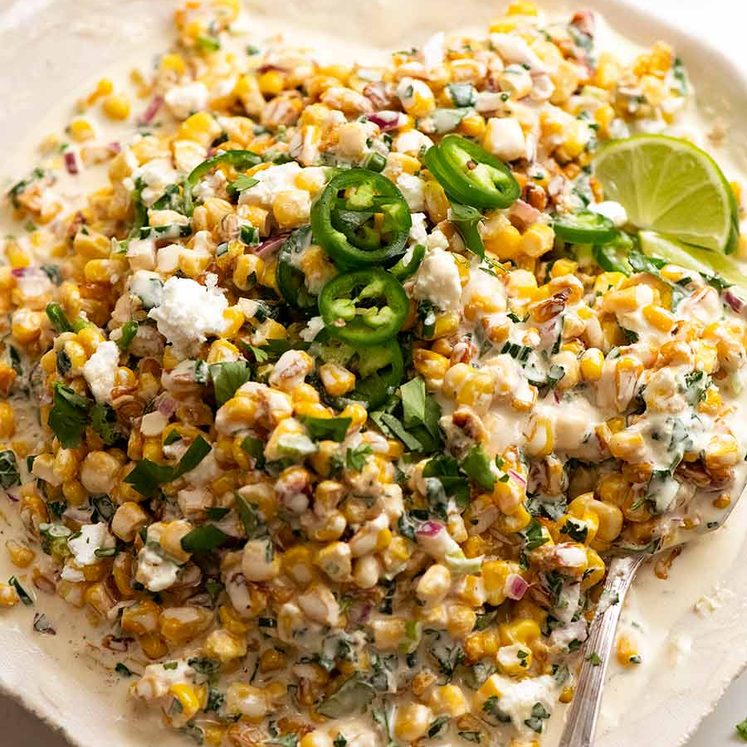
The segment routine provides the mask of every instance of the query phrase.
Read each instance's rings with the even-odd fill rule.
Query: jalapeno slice
[[[620,232],[611,242],[601,245],[598,244],[593,247],[593,255],[594,259],[601,268],[608,272],[619,272],[629,275],[633,273],[633,269],[627,259],[631,251],[639,250],[637,242],[633,237],[626,233]]]
[[[311,227],[305,226],[292,232],[279,251],[276,273],[277,286],[286,302],[295,309],[307,313],[314,312],[317,307],[317,298],[309,292],[306,286],[304,273],[297,266],[298,259],[309,246],[311,242]]]
[[[609,243],[615,240],[619,234],[613,222],[605,216],[587,210],[583,210],[578,212],[565,214],[555,219],[553,223],[553,227],[557,236],[567,242],[581,244],[592,244],[601,245]]]
[[[390,271],[400,282],[413,275],[417,271],[425,256],[425,246],[422,244],[417,244],[413,247],[411,257],[403,256],[392,268],[391,266]]]
[[[380,344],[394,337],[402,327],[409,309],[409,301],[402,286],[392,274],[380,269],[368,268],[338,275],[324,286],[319,297],[319,309],[328,331],[336,337],[355,346],[368,347]]]
[[[325,340],[313,344],[309,352],[321,358],[326,362],[335,362],[356,374],[356,386],[353,391],[345,395],[344,399],[363,402],[369,409],[374,409],[382,405],[401,382],[404,374],[404,363],[401,347],[395,339],[381,345],[363,348],[354,347],[330,336]]]
[[[444,189],[447,195],[456,202],[478,208],[505,208],[514,203],[520,194],[520,187],[507,166],[499,159],[492,155],[476,144],[458,135],[446,135],[438,145],[431,148],[425,153],[424,160],[427,167]]]
[[[367,169],[353,168],[335,176],[314,203],[311,210],[311,226],[315,238],[338,265],[344,268],[357,268],[384,264],[398,257],[403,253],[411,226],[411,219],[408,205],[401,193],[393,183],[385,177]]]
[[[184,183],[184,203],[186,215],[192,215],[194,208],[192,196],[192,190],[201,178],[217,167],[224,164],[233,166],[236,170],[245,170],[262,162],[261,156],[249,150],[232,150],[221,153],[202,162],[191,171]]]

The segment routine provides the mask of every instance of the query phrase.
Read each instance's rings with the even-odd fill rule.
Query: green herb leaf
[[[29,606],[33,605],[34,603],[33,599],[30,595],[21,584],[15,576],[11,576],[8,581],[9,585],[14,587],[19,597],[24,605]]]
[[[148,459],[141,459],[136,465],[128,474],[124,479],[124,482],[130,485],[138,492],[146,497],[151,498],[156,494],[161,484],[168,482],[172,479],[173,469],[169,466],[156,463]]]
[[[117,422],[115,410],[109,405],[104,403],[95,403],[91,409],[90,413],[92,429],[101,437],[105,444],[112,445],[123,436]]]
[[[241,443],[241,449],[247,453],[255,459],[256,467],[261,470],[265,465],[264,452],[264,444],[260,439],[250,436],[246,436]]]
[[[92,402],[87,398],[77,394],[74,390],[57,382],[54,388],[53,405],[49,415],[48,423],[64,448],[75,448],[80,444],[88,419],[89,412]]]
[[[478,227],[483,218],[482,212],[473,207],[456,203],[451,203],[449,218],[456,227],[463,239],[466,247],[473,253],[482,259],[485,255],[485,248]]]
[[[238,195],[243,191],[252,187],[259,183],[259,180],[246,175],[241,175],[235,180],[229,183],[226,188],[229,196],[234,197]]]
[[[163,445],[166,446],[170,445],[182,439],[182,437],[176,429],[172,429],[167,435],[163,441]]]
[[[207,518],[213,521],[218,521],[225,517],[229,512],[230,514],[230,509],[226,507],[211,507],[206,509],[206,514]]]
[[[327,418],[305,417],[301,417],[301,421],[305,426],[311,439],[315,441],[324,440],[331,440],[337,442],[343,442],[353,418],[345,417]]]
[[[549,541],[547,537],[543,534],[542,526],[535,517],[531,522],[527,528],[520,533],[523,537],[525,541],[525,551],[531,551],[543,545]]]
[[[373,450],[371,446],[367,444],[364,444],[354,448],[348,448],[346,454],[346,468],[358,471],[362,471],[369,457],[373,454]]]
[[[282,747],[297,747],[299,740],[298,736],[294,734],[286,734],[288,735],[278,736],[273,738],[266,741],[265,744],[272,745],[279,745]]]
[[[597,652],[592,652],[584,658],[585,660],[590,662],[594,666],[599,666],[603,663],[601,659]]]
[[[481,488],[486,491],[492,491],[497,481],[497,477],[491,469],[491,461],[481,445],[476,445],[471,448],[466,457],[461,464],[461,469]]]
[[[411,429],[422,426],[434,440],[440,441],[440,434],[438,424],[441,414],[441,409],[437,402],[427,394],[424,380],[418,377],[409,381],[400,387],[400,395],[402,400],[403,414],[403,421],[406,428]]]
[[[400,420],[390,413],[379,411],[375,411],[368,414],[381,429],[384,433],[400,439],[410,451],[423,451],[423,444],[416,437],[409,433]]]
[[[247,538],[254,538],[257,534],[259,526],[259,519],[256,508],[253,504],[249,503],[244,497],[237,493],[235,495],[235,507],[244,527]]]
[[[7,450],[0,451],[0,485],[4,490],[20,484],[20,478],[16,456],[13,450]]]
[[[58,303],[53,302],[46,305],[46,313],[53,327],[58,334],[60,334],[73,331],[73,326]]]
[[[211,452],[212,448],[210,444],[201,436],[197,436],[174,469],[173,474],[170,480],[174,480],[197,467],[202,460]]]
[[[248,363],[244,360],[237,361],[223,362],[210,365],[209,369],[211,378],[213,382],[217,404],[220,406],[233,397],[238,388],[251,379],[251,372]]]
[[[114,671],[118,674],[124,677],[129,677],[133,676],[133,672],[124,664],[119,661],[115,666]]]
[[[743,740],[747,742],[747,718],[736,725],[735,728],[738,734]]]
[[[181,539],[181,546],[186,552],[195,553],[200,553],[209,552],[223,545],[230,537],[213,524],[205,524],[192,530]]]
[[[319,713],[330,718],[337,718],[352,715],[361,712],[370,705],[376,693],[371,684],[362,679],[361,675],[357,673],[352,675],[333,693],[324,699],[316,709]]]
[[[188,665],[198,673],[209,677],[217,674],[220,670],[220,661],[211,658],[203,657],[188,658]]]
[[[121,328],[121,336],[117,342],[118,347],[124,352],[128,350],[137,333],[139,326],[137,322],[133,321],[126,321]]]

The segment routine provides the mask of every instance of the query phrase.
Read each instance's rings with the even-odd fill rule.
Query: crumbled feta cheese
[[[488,120],[486,131],[483,138],[483,146],[491,153],[506,161],[511,161],[524,156],[526,149],[526,143],[523,131],[518,120],[511,117],[504,118],[492,118]]]
[[[204,83],[198,82],[194,82],[180,86],[175,86],[165,93],[164,100],[173,115],[179,119],[185,119],[195,112],[203,110],[208,106],[208,90]]]
[[[141,433],[146,437],[152,437],[161,435],[169,421],[168,417],[157,410],[143,415],[140,426]]]
[[[618,227],[624,226],[628,221],[627,213],[623,205],[618,202],[609,200],[598,203],[591,203],[588,208],[591,211],[607,217]]]
[[[553,709],[554,701],[555,680],[549,675],[544,675],[537,677],[530,677],[517,682],[506,678],[500,678],[505,686],[500,688],[502,693],[498,705],[501,711],[510,716],[513,725],[522,730],[528,729],[524,722],[531,718],[533,709],[538,702],[548,713]]]
[[[111,392],[115,383],[120,351],[116,343],[111,341],[106,341],[99,344],[95,352],[83,366],[82,373],[88,384],[97,402],[111,402]]]
[[[445,234],[439,229],[435,229],[427,238],[426,247],[429,251],[435,249],[440,249],[447,250],[449,247],[449,241]]]
[[[413,291],[413,296],[417,299],[426,299],[431,301],[443,311],[455,311],[459,309],[462,291],[461,280],[457,266],[452,254],[442,249],[431,249],[426,255],[416,275]]]
[[[138,270],[130,277],[129,284],[129,293],[136,296],[140,299],[143,308],[147,310],[159,305],[162,301],[163,295],[163,283],[159,275],[154,272],[143,270]]]
[[[416,176],[405,173],[401,173],[397,178],[396,183],[412,212],[419,212],[425,209],[424,190],[424,181]]]
[[[138,555],[135,579],[146,587],[150,592],[158,592],[167,589],[176,582],[180,567],[172,560],[162,555],[158,546],[154,546],[150,542],[141,549]]]
[[[179,244],[171,244],[158,249],[156,259],[156,268],[160,273],[169,274],[175,273],[179,266],[180,257],[186,248]],[[151,305],[158,305],[157,303]]]
[[[547,72],[545,65],[535,52],[530,47],[526,40],[517,34],[497,33],[491,33],[489,39],[490,44],[500,55],[506,63],[513,63],[528,67],[535,72]]]
[[[319,316],[310,318],[305,328],[301,330],[299,334],[300,338],[306,342],[312,342],[325,326],[323,318]]]
[[[133,180],[140,179],[145,185],[141,194],[141,200],[148,207],[154,203],[164,194],[166,187],[179,181],[179,174],[172,166],[170,159],[166,158],[158,158],[147,162],[134,171],[132,176]]]
[[[204,342],[208,334],[219,334],[225,325],[223,314],[229,305],[224,295],[214,287],[217,278],[208,274],[208,285],[204,286],[192,279],[172,277],[164,283],[162,303],[149,311],[149,317],[157,322],[158,331],[181,352],[187,352],[197,344]]]
[[[97,523],[82,526],[79,532],[68,540],[68,546],[78,566],[90,566],[100,562],[100,558],[95,554],[97,550],[103,550],[115,548],[115,538],[109,533],[107,523]]]
[[[259,205],[266,208],[271,208],[276,197],[280,192],[295,188],[295,180],[302,170],[298,163],[293,162],[271,166],[252,174],[258,183],[251,187],[242,191],[239,201],[240,205],[247,204]]]
[[[25,299],[35,298],[51,291],[53,286],[47,274],[41,269],[30,267],[32,268],[25,268],[16,278],[16,284]]]
[[[420,212],[411,213],[411,228],[409,234],[409,238],[413,243],[425,245],[428,239],[428,236],[426,226],[426,217],[424,213]]]
[[[475,106],[475,110],[482,113],[502,110],[504,107],[506,96],[503,92],[482,91],[477,94]]]
[[[426,69],[431,69],[444,63],[444,44],[445,36],[444,32],[439,32],[432,35],[423,45],[420,56],[423,63]]]

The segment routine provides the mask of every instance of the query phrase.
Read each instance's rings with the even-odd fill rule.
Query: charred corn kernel
[[[110,119],[117,120],[125,120],[130,116],[131,110],[131,106],[129,98],[123,94],[111,93],[102,102],[102,110]]]
[[[259,668],[260,672],[265,673],[280,670],[286,666],[286,657],[284,653],[274,648],[266,650],[261,654],[259,662]]]
[[[99,616],[105,617],[116,604],[116,600],[105,583],[97,582],[87,588],[83,595],[85,603],[89,605]]]
[[[616,647],[616,656],[617,660],[621,666],[631,666],[641,662],[641,658],[636,645],[630,637],[626,634],[622,634],[617,638]]]
[[[77,142],[82,142],[95,138],[96,134],[92,124],[89,120],[81,117],[73,119],[68,126],[67,130],[71,138]]]
[[[466,714],[469,710],[469,705],[465,696],[462,690],[458,685],[452,684],[446,684],[433,689],[430,696],[428,703],[434,714],[445,714],[453,718],[457,718]]]
[[[334,363],[324,363],[319,368],[319,375],[327,393],[335,397],[341,396],[351,391],[355,388],[355,375],[344,367]]]
[[[553,425],[550,419],[544,416],[535,416],[530,423],[529,429],[527,435],[526,452],[532,456],[537,457],[546,456],[551,453],[554,447],[554,432]]]
[[[177,132],[176,139],[188,140],[193,141],[207,147],[222,132],[222,128],[211,114],[207,112],[199,112],[189,117],[181,123]]]

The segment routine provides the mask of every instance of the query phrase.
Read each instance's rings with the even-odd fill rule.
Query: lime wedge
[[[640,247],[646,255],[659,258],[676,265],[698,272],[707,276],[716,274],[729,283],[747,288],[747,276],[744,272],[744,265],[726,256],[711,251],[690,246],[671,238],[666,237],[651,231],[641,231],[639,235]]]
[[[631,222],[640,229],[650,229],[675,238],[687,244],[728,254],[735,250],[739,232],[736,202],[732,190],[718,166],[708,154],[686,141],[662,135],[638,135],[626,139],[612,141],[600,149],[594,160],[595,175],[601,183],[607,199],[619,202],[624,206]]]

